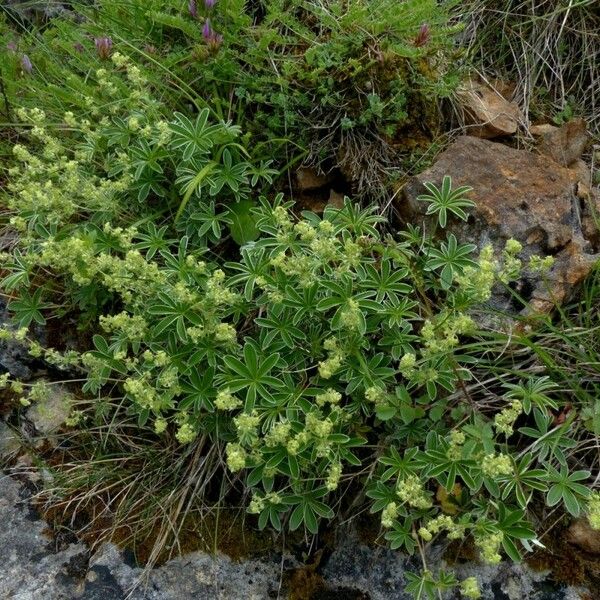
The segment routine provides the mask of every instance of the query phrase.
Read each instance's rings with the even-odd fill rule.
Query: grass
[[[558,118],[572,112],[585,117],[596,134],[600,133],[600,79],[597,75],[600,58],[600,4],[595,0],[535,0],[501,0],[495,3],[488,0],[466,0],[457,7],[457,17],[466,25],[461,39],[473,63],[483,76],[504,78],[516,83],[515,99],[523,108],[526,116],[533,120]]]

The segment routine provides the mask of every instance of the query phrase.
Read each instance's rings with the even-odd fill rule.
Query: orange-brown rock
[[[569,527],[567,531],[567,541],[571,544],[578,546],[581,549],[591,554],[600,554],[600,530],[593,530],[587,518],[583,517],[575,520]]]
[[[320,189],[328,185],[331,181],[332,177],[328,175],[318,173],[315,168],[305,167],[301,167],[297,169],[296,174],[297,189],[302,192]]]
[[[546,127],[545,130],[538,129],[539,133],[539,138],[537,144],[537,148],[539,152],[551,158],[557,163],[563,166],[570,166],[578,160],[586,149],[590,140],[590,136],[587,130],[587,125],[584,119],[578,118],[569,121],[560,127]],[[531,132],[535,135],[535,131]]]
[[[523,120],[522,112],[516,103],[507,99],[502,93],[503,89],[499,86],[494,87],[470,80],[458,94],[458,97],[463,109],[469,133],[483,138],[490,138],[515,134],[519,125]]]
[[[518,291],[537,310],[546,311],[556,303],[563,303],[574,287],[583,280],[598,259],[597,238],[593,237],[589,220],[582,227],[582,215],[585,211],[585,201],[577,197],[577,176],[569,169],[544,156],[474,137],[465,136],[459,138],[440,156],[432,167],[408,182],[403,191],[403,198],[398,208],[404,220],[415,223],[424,219],[425,203],[416,200],[425,190],[423,182],[430,181],[439,185],[444,175],[452,176],[454,186],[467,185],[474,189],[468,196],[476,203],[467,222],[452,220],[448,227],[460,240],[473,242],[481,247],[490,241],[499,252],[508,238],[515,238],[524,245],[523,257],[553,255],[556,263],[544,280],[526,272]],[[496,296],[492,303],[499,308],[508,308],[512,302],[509,297]]]

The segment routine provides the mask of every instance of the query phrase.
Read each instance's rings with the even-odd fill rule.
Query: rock
[[[557,126],[547,123],[543,123],[545,124],[531,125],[529,128],[529,132],[533,137],[538,137],[554,132],[559,128]]]
[[[384,548],[372,548],[364,545],[351,535],[340,542],[322,569],[322,575],[328,590],[344,589],[362,592],[370,600],[409,600],[414,597],[405,592],[406,581],[405,576],[407,572],[419,572],[423,569],[420,559],[415,556],[410,556]],[[476,577],[480,586],[482,600],[581,600],[580,589],[551,583],[546,572],[535,572],[525,564],[505,562],[498,565],[485,565],[474,562],[448,565],[443,557],[444,550],[442,546],[429,548],[427,558],[428,567],[435,573],[440,569],[450,569],[455,571],[459,580],[469,577]],[[339,595],[339,598],[352,598],[356,596],[346,595]],[[324,597],[338,598],[335,595]],[[458,594],[449,597],[458,598]]]
[[[82,543],[69,543],[60,551],[55,551],[52,542],[44,533],[48,525],[34,515],[22,498],[22,488],[19,483],[7,476],[0,473],[0,521],[2,525],[0,532],[0,555],[2,567],[0,571],[0,598],[15,600],[63,600],[81,598],[83,591],[83,581],[70,575],[70,566],[79,557],[87,555],[87,550]],[[106,600],[117,600],[118,596],[108,596]]]
[[[524,119],[520,109],[516,103],[506,99],[499,90],[488,85],[471,81],[466,84],[464,89],[459,92],[458,97],[464,111],[467,122],[469,134],[484,138],[490,138],[515,134],[519,125]]]
[[[122,553],[113,545],[107,544],[102,547],[99,554],[92,558],[90,571],[95,581],[86,583],[86,593],[99,579],[130,594],[131,600],[157,600],[176,599],[213,600],[217,598],[232,600],[262,600],[272,597],[277,597],[281,582],[281,559],[276,557],[259,560],[246,560],[238,563],[221,554],[213,556],[200,552],[196,552],[171,560],[164,565],[150,571],[145,577],[141,568],[130,566],[124,562]],[[96,596],[101,599],[110,596]]]
[[[416,572],[423,568],[419,558],[381,547],[365,546],[352,531],[340,535],[330,555],[320,565],[305,567],[293,557],[274,552],[260,559],[248,559],[235,562],[222,554],[212,555],[196,552],[169,561],[160,567],[146,571],[132,563],[127,554],[112,544],[102,544],[92,556],[86,546],[71,539],[51,541],[44,533],[48,526],[27,505],[28,496],[23,485],[6,475],[0,478],[0,516],[3,526],[0,530],[0,597],[15,600],[125,600],[264,600],[270,598],[327,598],[338,600],[408,600],[413,597],[405,592],[407,571]],[[557,585],[544,573],[534,572],[524,564],[502,563],[495,567],[471,562],[449,566],[444,558],[444,546],[433,546],[427,553],[428,566],[434,571],[450,568],[455,570],[459,579],[473,576],[478,579],[483,599],[492,600],[580,600],[579,588]],[[314,594],[302,586],[303,578],[292,576],[304,570],[310,571]]]
[[[569,165],[569,169],[573,172],[573,180],[577,182],[582,184],[588,188],[591,188],[592,184],[592,173],[590,168],[588,164],[584,161],[579,158]]]
[[[582,227],[579,203],[575,193],[576,175],[570,170],[543,156],[474,137],[463,136],[457,139],[437,160],[431,168],[408,182],[403,191],[404,197],[398,209],[406,222],[418,222],[424,219],[425,205],[416,198],[425,191],[423,182],[430,181],[439,185],[444,175],[452,176],[454,186],[466,185],[474,189],[469,195],[476,205],[470,212],[469,221],[450,220],[448,228],[463,242],[473,242],[480,248],[489,242],[500,252],[508,238],[515,238],[523,244],[523,259],[535,254],[555,256],[555,265],[545,278],[525,273],[517,290],[536,312],[546,312],[567,299],[573,288],[585,278],[599,258],[588,228]],[[499,310],[515,309],[509,294],[495,293],[490,304]]]
[[[24,344],[13,339],[0,341],[0,371],[4,372],[8,371],[12,377],[24,381],[31,379],[36,366],[36,359],[29,355],[28,351]],[[5,300],[0,300],[0,326],[14,331],[18,328],[11,321]],[[44,328],[34,323],[30,328],[30,336],[44,346],[46,343],[46,333]],[[4,240],[0,239],[0,247],[4,247]]]
[[[597,251],[600,250],[600,190],[586,187],[586,186],[578,182],[577,191],[577,195],[580,201],[581,207],[581,218],[582,230],[584,237],[590,241],[592,245]]]
[[[5,7],[16,13],[20,18],[32,21],[45,20],[66,15],[72,14],[68,7],[68,2],[57,2],[53,0],[34,0],[26,2],[23,0],[4,0]]]
[[[571,544],[577,546],[586,552],[593,554],[600,554],[600,530],[593,530],[587,518],[583,517],[575,520],[570,526],[567,531],[567,541]]]
[[[21,448],[21,446],[18,435],[7,425],[4,422],[0,421],[0,464],[12,456],[16,455]]]
[[[70,413],[73,405],[73,398],[63,385],[49,384],[50,395],[43,401],[37,401],[32,404],[27,411],[27,417],[33,424],[37,432],[43,435],[48,435],[54,433],[62,427]]]
[[[343,208],[345,195],[332,189],[331,188],[328,201],[328,205],[332,206],[339,209]]]
[[[550,157],[557,163],[563,166],[570,166],[581,157],[587,146],[590,140],[590,136],[587,130],[587,125],[584,119],[578,118],[569,121],[560,127],[553,127],[540,134],[537,145],[537,149],[543,154]]]
[[[303,192],[315,190],[323,188],[331,183],[332,177],[328,175],[318,173],[314,168],[306,167],[300,167],[296,172],[296,179],[298,191]]]

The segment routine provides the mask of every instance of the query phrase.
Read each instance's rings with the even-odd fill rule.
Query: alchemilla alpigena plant
[[[127,104],[120,115],[84,124],[64,115],[73,137],[68,142],[48,130],[42,110],[22,114],[31,124],[29,145],[16,145],[8,197],[12,226],[21,233],[16,248],[3,256],[4,285],[18,329],[13,335],[27,343],[31,353],[58,367],[82,370],[85,392],[101,401],[108,393],[124,401],[142,429],[151,426],[155,436],[171,436],[184,446],[206,438],[223,450],[227,471],[242,481],[249,494],[248,511],[257,516],[258,526],[318,532],[320,521],[333,518],[341,498],[348,493],[367,497],[391,546],[411,553],[444,536],[451,541],[471,536],[484,561],[497,564],[503,552],[516,561],[537,542],[535,524],[527,518],[532,499],[544,497],[549,506],[561,504],[572,516],[588,510],[592,524],[598,523],[598,498],[583,483],[590,473],[569,468],[571,417],[556,425],[550,409],[557,409],[554,384],[544,375],[507,386],[498,403],[477,405],[466,390],[473,366],[480,359],[481,347],[467,343],[478,331],[471,312],[490,297],[493,285],[508,285],[521,274],[520,243],[511,239],[498,257],[490,246],[479,250],[443,232],[449,219],[466,217],[468,189],[453,190],[449,177],[422,197],[438,228],[431,233],[414,226],[396,236],[382,234],[382,219],[373,208],[361,208],[346,199],[342,208],[327,207],[321,216],[307,211],[297,217],[282,196],[262,200],[251,212],[254,240],[241,245],[238,261],[225,261],[214,249],[223,239],[227,216],[269,172],[268,166],[255,167],[237,140],[239,130],[226,123],[211,123],[205,111],[193,118],[178,114],[166,122],[142,101],[137,116]],[[28,336],[28,326],[78,310],[96,333],[90,351],[62,353],[41,347]],[[450,573],[426,571],[410,578],[408,589],[417,597],[459,585]],[[0,384],[11,387],[23,405],[44,401],[45,386],[28,386],[4,376]],[[209,211],[203,231],[189,231],[188,211]],[[83,428],[94,413],[75,409],[68,425]],[[479,594],[475,580],[460,583],[464,595],[475,599]],[[552,261],[535,257],[526,268],[547,269]],[[129,78],[136,74],[117,56]],[[214,211],[217,198],[222,201],[220,214]]]

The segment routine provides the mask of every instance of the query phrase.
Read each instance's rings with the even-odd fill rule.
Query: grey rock
[[[196,600],[261,600],[271,597],[277,597],[282,575],[281,562],[278,558],[237,562],[221,554],[213,556],[200,552],[195,552],[182,557],[175,558],[164,565],[147,572],[140,568],[127,565],[121,552],[112,544],[105,544],[90,563],[91,582],[88,574],[84,596],[88,600],[87,594],[94,592],[98,579],[106,585],[124,590],[132,600],[177,600],[190,598]]]
[[[5,460],[14,455],[20,450],[21,446],[18,435],[7,425],[4,422],[0,421],[0,464]]]
[[[51,0],[4,0],[3,5],[21,18],[30,21],[44,20],[66,15],[70,13],[66,2],[62,3]]]
[[[33,403],[29,408],[27,412],[27,417],[33,424],[37,432],[46,435],[56,432],[65,422],[70,413],[74,401],[72,396],[64,386],[56,384],[49,384],[50,395],[45,400]]]
[[[63,542],[61,549],[43,533],[47,526],[29,507],[26,490],[22,484],[8,476],[0,477],[0,518],[4,526],[0,531],[0,599],[5,600],[261,600],[289,598],[290,572],[304,567],[293,557],[274,553],[260,559],[248,559],[236,562],[221,554],[213,556],[198,551],[175,559],[157,568],[146,570],[129,563],[121,550],[112,544],[104,544],[91,557],[84,544]],[[320,587],[314,598],[334,600],[409,600],[410,596],[404,591],[407,571],[415,572],[421,569],[420,560],[383,547],[372,547],[362,544],[354,534],[340,536],[333,552],[320,566],[316,574]],[[524,565],[504,563],[494,567],[471,563],[448,567],[443,558],[443,547],[432,547],[426,559],[432,571],[453,568],[460,580],[470,576],[478,579],[484,600],[580,600],[585,590],[553,584],[546,573],[536,573]],[[458,592],[447,595],[446,600],[458,600]]]
[[[68,600],[80,597],[83,591],[83,582],[69,576],[69,567],[75,557],[88,554],[86,548],[82,543],[68,544],[62,551],[54,552],[50,540],[43,532],[48,526],[43,520],[33,517],[26,501],[21,498],[21,485],[10,477],[0,475],[0,521],[3,525],[0,534],[0,598],[8,600]]]
[[[323,570],[323,576],[329,589],[358,590],[371,600],[411,600],[411,596],[404,591],[406,584],[405,573],[410,572],[420,572],[423,568],[420,559],[384,548],[374,548],[363,545],[350,536],[332,553]],[[437,546],[430,549],[427,559],[429,569],[434,573],[440,569],[455,571],[458,581],[471,577],[477,577],[483,600],[580,600],[583,589],[555,584],[550,581],[548,572],[535,572],[526,565],[506,562],[496,566],[473,563],[449,566],[442,557],[443,547]],[[460,598],[459,593],[451,594],[448,598]]]
[[[0,342],[0,371],[5,372],[9,372],[12,377],[24,381],[31,379],[32,375],[32,366],[34,361],[23,344],[15,340],[4,340]],[[0,300],[0,326],[13,330],[18,329],[10,322],[10,318],[5,301]],[[41,343],[45,341],[43,330],[37,326],[32,333]]]

